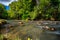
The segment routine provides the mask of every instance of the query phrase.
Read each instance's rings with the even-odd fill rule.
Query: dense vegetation
[[[7,16],[7,11],[5,9],[4,5],[0,4],[0,18],[7,18],[8,14]]]
[[[20,0],[12,2],[9,6],[10,6],[10,9],[6,11],[4,8],[4,5],[0,4],[0,18],[10,19],[14,19],[27,20],[27,19],[34,20],[60,20],[60,0]],[[2,12],[2,10],[3,10],[3,11]]]

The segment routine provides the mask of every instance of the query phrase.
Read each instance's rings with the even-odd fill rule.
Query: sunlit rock
[[[0,19],[0,25],[6,24],[8,22],[6,20]]]
[[[41,22],[37,22],[38,25],[41,25]]]
[[[19,22],[19,24],[23,24],[23,22]]]

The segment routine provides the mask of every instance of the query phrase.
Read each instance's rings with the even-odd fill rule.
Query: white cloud
[[[12,1],[7,2],[9,1],[0,1],[1,5],[2,4],[7,6],[12,2],[17,0],[10,0]]]

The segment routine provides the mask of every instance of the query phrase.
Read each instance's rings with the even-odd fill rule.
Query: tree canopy
[[[7,18],[7,11],[5,9],[4,5],[0,4],[0,18],[5,18],[3,19]]]
[[[33,20],[42,20],[40,19],[47,20],[60,20],[60,0],[20,0],[12,2],[9,6],[10,6],[10,9],[6,12],[8,12],[8,18],[11,19],[17,19],[24,20],[28,19]],[[1,10],[1,12],[2,12],[2,11]]]

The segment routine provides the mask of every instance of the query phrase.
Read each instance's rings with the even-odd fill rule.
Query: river
[[[16,20],[14,21],[14,20],[9,20],[9,21],[7,21],[9,23],[5,25],[3,25],[3,27],[6,27],[5,30],[3,30],[4,32],[2,32],[5,35],[7,34],[7,36],[10,36],[9,38],[11,38],[12,40],[14,40],[16,37],[17,36],[19,39],[18,40],[21,39],[21,40],[28,40],[28,38],[30,38],[30,40],[60,40],[60,33],[59,33],[60,31],[48,31],[48,30],[44,30],[42,29],[42,26],[46,26],[47,23],[47,26],[51,25],[51,26],[55,26],[57,28],[57,26],[60,28],[60,26],[58,26],[58,25],[56,26],[55,22],[45,21],[44,22],[40,22],[40,21],[29,21],[29,22],[24,22],[24,21],[22,21],[23,22],[23,25],[22,24],[20,24],[21,21]],[[9,25],[11,25],[12,26],[12,28],[8,28]],[[49,22],[50,24],[48,24]],[[59,24],[60,25],[60,24]],[[10,36],[11,35],[11,36]]]

